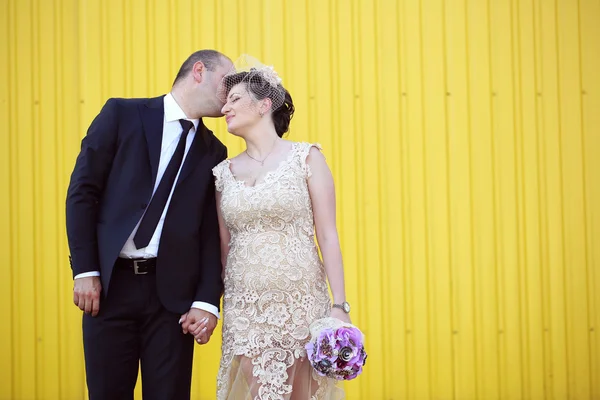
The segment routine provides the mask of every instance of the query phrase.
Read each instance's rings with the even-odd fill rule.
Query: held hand
[[[209,340],[217,324],[217,317],[206,311],[195,308],[191,308],[188,312],[181,317],[181,324],[184,335],[185,334],[189,333],[193,335],[196,341],[200,344],[206,344]]]
[[[100,296],[102,288],[100,278],[96,276],[80,278],[74,280],[73,298],[74,304],[87,314],[91,314],[94,318],[98,314],[100,307]]]
[[[200,345],[208,343],[210,339],[210,336],[205,332],[207,331],[203,330],[207,328],[202,328],[197,335],[194,336],[194,340]]]
[[[350,316],[342,310],[338,308],[332,308],[330,312],[330,317],[336,318],[346,323],[351,323]]]

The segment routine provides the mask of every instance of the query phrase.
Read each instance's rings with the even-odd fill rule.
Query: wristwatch
[[[346,301],[340,304],[332,304],[332,307],[341,309],[346,313],[348,314],[350,311],[350,304]]]

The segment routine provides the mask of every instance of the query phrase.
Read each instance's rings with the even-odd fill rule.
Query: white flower
[[[282,80],[275,70],[273,66],[264,66],[258,70],[269,83],[270,84],[274,86],[281,84]]]

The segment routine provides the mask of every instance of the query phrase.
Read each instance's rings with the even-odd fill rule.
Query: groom
[[[206,343],[217,323],[222,285],[219,237],[212,168],[227,156],[227,149],[203,124],[202,117],[220,117],[223,104],[216,96],[219,83],[233,65],[226,56],[213,50],[202,50],[192,54],[182,65],[169,95],[147,99],[109,99],[91,124],[82,144],[71,178],[66,201],[66,219],[71,265],[74,277],[74,301],[83,311],[83,336],[88,390],[92,400],[132,399],[140,361],[142,373],[143,399],[189,399],[194,337],[186,332],[202,333],[198,343]]]

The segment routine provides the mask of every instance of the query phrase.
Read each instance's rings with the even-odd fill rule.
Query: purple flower
[[[340,340],[341,339],[344,343],[344,344],[348,343],[355,347],[361,347],[362,345],[361,335],[360,331],[356,328],[352,327],[351,328],[347,327],[342,327],[337,329],[336,333],[336,337]]]
[[[350,380],[356,378],[362,371],[366,358],[366,353],[362,341],[362,333],[356,327],[341,327],[336,329],[328,328],[322,329],[311,342],[307,343],[306,348],[309,361],[319,375],[341,380]]]
[[[343,379],[347,380],[351,380],[357,377],[362,371],[362,367],[356,367],[358,368],[353,368],[350,374],[349,374]]]
[[[309,357],[310,358],[314,353],[314,348],[315,344],[312,342],[308,342],[305,347],[306,350]]]

